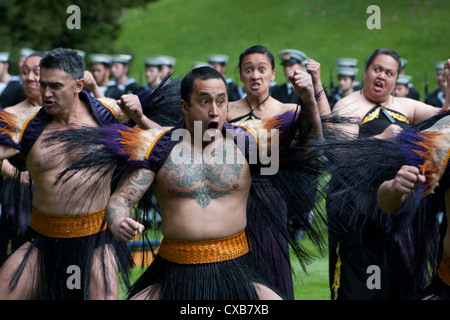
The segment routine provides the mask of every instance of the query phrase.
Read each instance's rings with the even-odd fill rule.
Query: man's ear
[[[85,86],[85,82],[86,82],[84,78],[80,78],[82,79],[77,79],[76,81],[76,85],[75,92],[78,93],[82,91]]]
[[[181,99],[181,105],[182,111],[184,115],[187,115],[189,106],[187,102],[183,99]]]

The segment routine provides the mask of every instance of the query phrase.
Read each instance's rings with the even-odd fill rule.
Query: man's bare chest
[[[237,156],[233,162],[223,154],[213,153],[193,152],[180,144],[174,148],[158,174],[157,181],[158,186],[165,191],[174,195],[195,200],[198,204],[204,208],[210,204],[211,200],[226,196],[243,188],[245,178],[249,175],[248,165],[243,161],[237,161]],[[236,155],[240,153],[236,147],[233,151]]]

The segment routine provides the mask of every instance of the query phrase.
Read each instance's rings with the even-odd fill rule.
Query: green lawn
[[[336,58],[353,57],[359,59],[357,80],[361,81],[365,60],[376,48],[387,47],[397,50],[402,57],[409,61],[405,71],[413,77],[412,83],[423,93],[422,82],[427,71],[430,90],[436,86],[434,74],[434,62],[448,58],[448,45],[446,40],[447,28],[446,20],[450,6],[448,0],[375,0],[339,0],[278,0],[223,0],[219,1],[205,0],[159,0],[148,4],[144,7],[127,10],[121,17],[121,33],[115,44],[117,51],[135,55],[131,65],[131,75],[141,82],[145,81],[143,58],[160,54],[170,55],[176,58],[175,75],[182,75],[189,71],[194,61],[205,61],[207,53],[222,53],[230,56],[228,67],[227,76],[238,80],[236,69],[240,52],[255,44],[260,44],[268,47],[274,55],[282,49],[291,48],[303,51],[311,58],[321,63],[322,80],[327,87],[333,71],[334,85],[338,85],[335,72]],[[370,5],[377,5],[380,10],[381,29],[368,29],[367,22],[371,14],[366,11]],[[276,56],[277,75],[275,80],[279,83],[286,81]]]
[[[328,266],[328,255],[327,252],[321,256],[319,255],[306,267],[306,273],[301,269],[298,261],[293,257],[291,260],[293,264],[294,272],[294,291],[296,300],[330,300],[330,296]],[[305,239],[304,241],[306,247],[311,247],[309,240]]]

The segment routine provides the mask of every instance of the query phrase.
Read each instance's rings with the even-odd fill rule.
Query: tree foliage
[[[138,7],[155,0],[105,0],[101,1],[93,0],[9,0],[0,2],[0,51],[8,51],[12,53],[12,58],[17,57],[20,47],[28,47],[42,51],[50,50],[57,47],[75,48],[87,52],[103,52],[110,53],[114,51],[113,43],[119,34],[120,29],[119,18],[127,8]],[[80,7],[80,29],[69,29],[66,22],[72,13],[67,13],[67,9],[71,4]]]

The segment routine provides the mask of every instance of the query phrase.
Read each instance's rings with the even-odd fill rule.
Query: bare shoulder
[[[21,115],[24,117],[28,117],[36,113],[41,107],[30,107],[28,103],[25,100],[13,106],[3,109],[4,111],[8,113],[17,115]]]
[[[440,110],[440,108],[435,107],[414,99],[408,98],[395,98],[395,105],[403,110],[405,115],[407,115],[409,119],[411,119],[413,123],[417,123],[433,116],[437,114]]]
[[[356,91],[340,100],[336,103],[333,109],[333,114],[337,114],[343,116],[352,116],[359,115],[359,111],[361,107],[365,105],[366,100],[365,100],[363,95],[358,91]]]
[[[248,105],[246,104],[245,99],[240,99],[242,100],[232,101],[234,102],[229,102],[228,106],[229,110],[228,112],[227,121],[230,121],[236,118],[244,115],[248,113],[249,111]]]
[[[284,111],[282,112],[291,111],[301,110],[301,108],[300,104],[289,103],[283,104],[281,103],[280,109]]]

